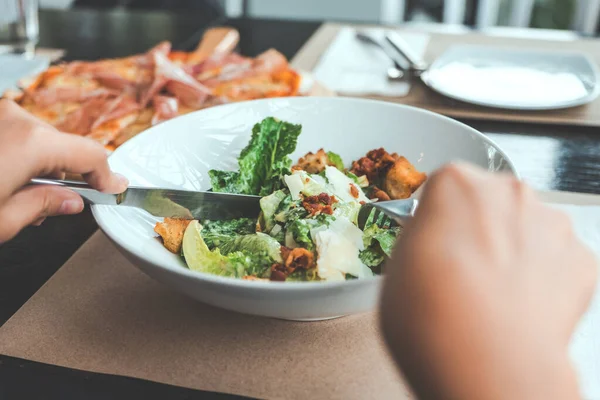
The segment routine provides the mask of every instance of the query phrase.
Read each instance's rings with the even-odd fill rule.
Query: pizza
[[[19,90],[5,93],[4,97],[12,98],[26,110],[64,132],[88,137],[102,144],[110,151],[152,126],[187,113],[216,105],[262,98],[294,96],[298,94],[301,78],[299,74],[291,68],[285,56],[272,48],[254,58],[246,57],[231,51],[219,51],[203,56],[196,52],[173,51],[169,42],[163,42],[143,54],[117,59],[109,59],[92,62],[70,62],[52,66],[37,76],[21,82]]]

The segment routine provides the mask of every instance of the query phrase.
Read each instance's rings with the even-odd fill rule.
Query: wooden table
[[[164,14],[149,12],[43,11],[40,16],[41,46],[67,49],[66,59],[93,59],[122,56],[145,51],[161,40],[171,40],[177,49],[189,49],[196,45],[202,33],[208,26],[226,23],[239,29],[242,37],[240,48],[242,53],[252,56],[271,47],[275,47],[291,58],[321,24],[314,22],[271,21],[248,19],[222,21],[208,20],[199,15]],[[569,191],[600,194],[600,132],[595,128],[565,127],[470,121],[463,121],[490,136],[512,157],[523,178],[538,189]],[[49,219],[40,228],[28,228],[12,241],[0,246],[0,323],[4,323],[89,237],[98,228],[88,210],[81,215]],[[196,391],[127,378],[87,373],[0,356],[0,398],[91,399],[167,398],[172,399],[229,399],[240,397]]]

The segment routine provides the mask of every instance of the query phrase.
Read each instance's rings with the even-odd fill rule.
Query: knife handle
[[[427,63],[415,54],[410,46],[400,35],[395,32],[389,32],[385,37],[387,41],[391,44],[393,48],[401,54],[409,63],[412,70],[418,73],[421,73],[427,70],[428,66]]]
[[[84,182],[63,180],[36,178],[35,179],[31,179],[27,186],[32,186],[47,185],[66,188],[71,190],[80,195],[86,204],[101,205],[116,205],[119,203],[119,199],[122,194],[117,195],[113,194],[108,194],[97,191],[88,184]]]

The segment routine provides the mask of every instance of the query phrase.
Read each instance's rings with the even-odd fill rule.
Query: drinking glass
[[[39,36],[38,7],[38,0],[0,0],[0,53],[10,52],[19,54],[32,55],[35,49]]]

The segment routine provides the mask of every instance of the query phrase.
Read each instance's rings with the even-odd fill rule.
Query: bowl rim
[[[378,274],[372,278],[341,281],[295,282],[251,281],[236,278],[226,277],[191,270],[187,268],[175,268],[162,265],[138,253],[133,247],[119,240],[117,236],[112,234],[110,226],[106,225],[99,214],[98,206],[91,206],[93,216],[102,232],[107,235],[110,241],[123,250],[154,268],[212,285],[221,285],[251,291],[272,291],[277,292],[284,291],[288,292],[329,290],[338,288],[348,290],[362,286],[378,283],[384,277]],[[193,119],[199,113],[208,113],[212,110],[228,107],[242,107],[247,104],[266,103],[276,101],[306,102],[313,101],[327,101],[343,103],[375,104],[384,107],[409,110],[418,114],[428,115],[462,127],[493,148],[501,155],[507,166],[509,171],[518,179],[521,179],[510,157],[492,140],[482,133],[466,124],[446,116],[421,108],[380,100],[343,97],[329,97],[316,96],[312,97],[288,97],[261,99],[226,104],[192,112],[177,118],[178,123],[186,119]],[[168,125],[176,119],[172,119],[150,128],[131,139],[115,150],[108,158],[112,158],[136,146],[138,142],[157,132],[168,131]]]

